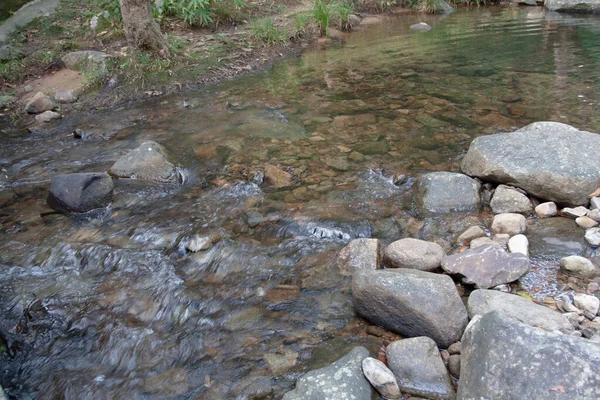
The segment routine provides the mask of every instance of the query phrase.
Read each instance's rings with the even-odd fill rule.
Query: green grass
[[[272,45],[278,43],[283,43],[287,41],[288,37],[287,33],[287,29],[281,29],[276,26],[271,18],[263,18],[256,20],[252,21],[251,26],[251,34],[254,39],[259,42],[263,44]]]

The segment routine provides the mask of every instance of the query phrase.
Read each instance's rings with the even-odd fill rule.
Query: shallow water
[[[384,338],[366,334],[366,323],[354,317],[347,278],[336,264],[336,253],[353,237],[378,237],[385,243],[407,236],[451,241],[469,225],[490,223],[490,215],[420,216],[414,205],[411,188],[415,176],[428,171],[456,170],[473,137],[513,129],[538,120],[562,121],[590,131],[600,131],[600,18],[546,13],[540,8],[485,8],[459,11],[449,16],[400,15],[363,29],[338,42],[275,65],[271,70],[198,91],[98,113],[73,117],[37,133],[9,132],[0,138],[0,268],[0,318],[8,348],[1,357],[5,370],[0,383],[15,398],[157,399],[170,398],[250,398],[254,392],[278,399],[304,371],[333,361],[355,344],[364,344],[376,353]],[[51,177],[60,173],[107,170],[120,155],[149,139],[162,143],[185,172],[186,182],[182,187],[117,180],[113,205],[103,212],[75,218],[48,213],[45,198]],[[534,254],[534,270],[523,282],[523,288],[537,299],[563,297],[567,290],[557,277],[559,254]],[[278,190],[263,183],[261,171],[268,162],[292,173],[297,183],[291,190]],[[216,244],[207,252],[186,253],[186,244],[195,233],[212,236]],[[271,352],[276,360],[296,360],[295,365],[274,372],[263,357]],[[424,20],[434,28],[428,33],[409,32],[409,25]],[[72,133],[77,127],[90,136],[74,140]],[[395,175],[407,176],[395,185]]]

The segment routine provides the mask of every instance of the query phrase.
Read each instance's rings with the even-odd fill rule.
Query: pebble
[[[510,239],[510,235],[508,234],[495,234],[492,238],[493,241],[499,244],[503,247],[504,247],[505,249],[508,244]]]
[[[527,226],[527,220],[523,215],[514,213],[505,213],[503,214],[499,214],[494,216],[492,223],[491,230],[495,233],[505,233],[510,235],[514,235],[526,232]]]
[[[593,247],[597,247],[600,246],[600,228],[596,227],[597,228],[591,228],[587,230],[584,237],[587,242]]]
[[[540,218],[548,218],[557,215],[557,207],[555,203],[553,202],[544,202],[546,203],[542,203],[535,207],[535,214]]]
[[[187,249],[191,252],[196,252],[209,250],[212,246],[212,242],[210,238],[206,236],[194,235],[189,241],[187,245]]]
[[[520,253],[528,257],[529,257],[529,252],[528,250],[529,244],[528,240],[526,236],[521,234],[518,234],[509,239],[508,246],[510,253]]]
[[[600,210],[600,197],[595,197],[597,196],[590,198],[590,205],[591,209],[596,210]]]
[[[485,236],[485,232],[481,227],[477,226],[471,226],[460,235],[457,240],[458,243],[461,244],[467,245],[474,239],[480,238]]]
[[[585,278],[589,278],[595,275],[596,270],[594,265],[589,259],[579,256],[574,255],[572,256],[565,257],[560,260],[560,265],[563,270],[569,273],[575,274]]]
[[[579,226],[586,229],[592,228],[598,226],[598,222],[597,222],[593,219],[587,216],[581,216],[583,217],[579,217],[575,220],[578,226]]]
[[[584,311],[584,314],[594,315],[593,316],[597,315],[600,308],[600,299],[594,296],[581,293],[578,293],[573,296],[575,306]]]
[[[451,375],[458,379],[459,377],[460,379],[460,355],[454,354],[456,355],[450,355],[448,361],[448,369]]]
[[[595,209],[588,212],[587,217],[588,217],[597,222],[600,222],[600,210],[596,209]]]
[[[362,362],[362,369],[365,376],[374,388],[386,399],[400,399],[402,395],[396,378],[391,370],[381,361],[368,356]]]
[[[562,210],[562,214],[563,216],[575,219],[586,215],[588,211],[588,209],[582,206],[578,206],[580,207],[571,208],[567,207]]]
[[[447,348],[449,354],[452,355],[460,354],[461,352],[461,341],[454,343]]]

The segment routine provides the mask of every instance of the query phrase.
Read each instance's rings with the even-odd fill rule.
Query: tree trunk
[[[151,0],[120,0],[121,11],[126,39],[129,44],[137,48],[146,49],[156,52],[162,57],[166,57],[170,56],[167,42],[163,36],[158,25],[152,18]]]

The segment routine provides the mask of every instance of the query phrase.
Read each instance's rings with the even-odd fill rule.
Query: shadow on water
[[[420,216],[415,208],[411,188],[415,176],[428,171],[456,170],[473,137],[512,129],[539,120],[561,121],[599,132],[600,19],[592,17],[556,15],[537,8],[482,8],[441,16],[402,15],[353,33],[343,45],[309,52],[256,75],[195,92],[68,119],[35,133],[11,132],[0,138],[0,305],[2,384],[13,398],[155,399],[280,397],[305,370],[333,361],[358,342],[376,351],[383,339],[366,333],[366,325],[353,314],[348,277],[340,271],[336,259],[338,251],[353,237],[378,237],[385,243],[407,236],[451,241],[469,225],[484,222],[485,216]],[[45,201],[50,179],[60,173],[107,170],[120,155],[149,139],[162,143],[189,177],[184,186],[169,186],[122,180],[116,182],[113,205],[104,212],[78,218],[49,213]],[[524,289],[548,296],[562,296],[556,275],[558,255],[533,257],[536,273],[524,280]],[[277,166],[292,176],[292,184],[278,189],[265,182],[265,164]],[[210,237],[212,248],[194,253],[186,250],[194,235]],[[424,19],[434,28],[428,33],[409,32],[409,26]],[[79,129],[84,139],[73,139],[73,130]]]

